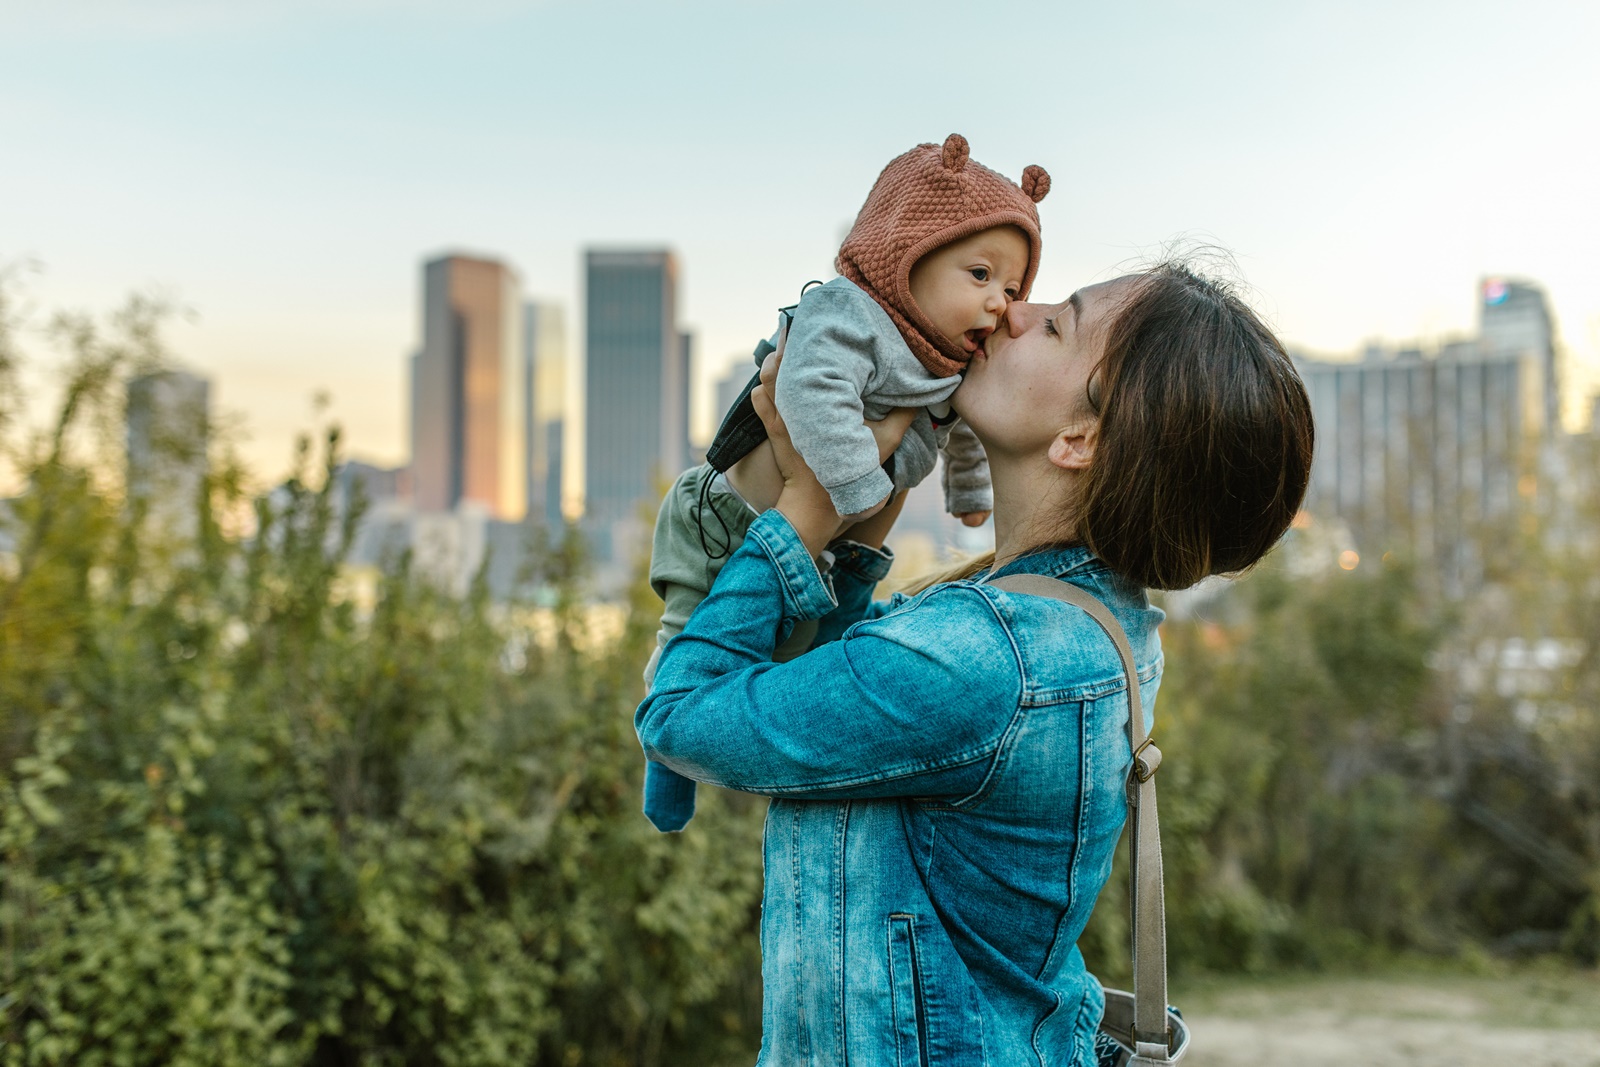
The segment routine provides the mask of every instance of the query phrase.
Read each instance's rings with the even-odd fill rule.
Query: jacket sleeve
[[[954,515],[993,510],[993,494],[988,461],[982,445],[964,420],[958,420],[952,427],[942,451],[944,457],[943,474],[943,487],[947,512]]]
[[[1021,669],[1007,633],[985,595],[968,586],[942,586],[892,612],[848,629],[843,636],[783,665],[767,662],[776,640],[796,619],[821,616],[833,607],[833,597],[789,523],[775,510],[758,519],[683,633],[666,645],[650,696],[636,709],[635,726],[647,757],[698,780],[758,794],[823,798],[934,796],[958,799],[978,792],[1020,704]]]
[[[889,602],[873,600],[873,593],[892,567],[893,553],[889,548],[873,549],[855,542],[844,540],[828,546],[835,561],[829,575],[837,605],[819,620],[818,630],[813,640],[812,648],[839,638],[852,624],[880,615]]]
[[[821,286],[804,297],[789,330],[775,388],[774,402],[785,422],[795,446],[815,474],[841,515],[859,514],[883,500],[894,489],[890,477],[882,470],[872,432],[864,424],[863,395],[871,384],[877,361],[876,340],[871,319],[854,307],[849,297]]]

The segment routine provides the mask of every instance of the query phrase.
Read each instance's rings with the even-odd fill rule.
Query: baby
[[[798,305],[785,310],[777,334],[756,347],[755,362],[783,347],[773,400],[796,446],[844,518],[863,519],[929,475],[943,451],[945,508],[969,525],[980,525],[993,506],[983,447],[947,405],[969,360],[1000,325],[1010,301],[1027,297],[1040,259],[1038,203],[1050,189],[1050,177],[1038,165],[1025,168],[1020,186],[969,159],[968,141],[954,133],[940,146],[924,143],[891,161],[879,176],[836,258],[840,278],[805,290]],[[665,604],[656,652],[644,674],[648,685],[665,642],[680,632],[759,511],[774,504],[782,485],[773,454],[748,398],[754,377],[708,450],[708,463],[680,475],[659,508],[649,578]],[[694,783],[659,764],[646,764],[645,813],[659,830],[680,830],[694,813]],[[920,409],[894,454],[880,466],[875,439],[863,420],[880,420],[897,406]],[[815,622],[798,626],[773,652],[780,663],[807,650],[816,631]]]

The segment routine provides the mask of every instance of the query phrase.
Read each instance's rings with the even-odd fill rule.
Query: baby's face
[[[1027,238],[1019,228],[1007,225],[985,230],[932,251],[914,263],[909,282],[913,300],[940,333],[970,354],[977,351],[998,327],[1010,302],[1018,295],[1030,256]]]

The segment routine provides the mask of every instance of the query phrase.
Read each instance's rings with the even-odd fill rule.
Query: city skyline
[[[683,262],[680,320],[697,338],[693,428],[709,432],[711,384],[749,351],[806,279],[829,276],[837,241],[884,162],[911,144],[964,132],[976,158],[1009,174],[1039,162],[1056,181],[1041,209],[1045,250],[1036,296],[1049,301],[1147,257],[1183,235],[1232,250],[1251,299],[1290,345],[1320,353],[1357,352],[1370,337],[1432,344],[1474,330],[1473,288],[1484,275],[1534,278],[1548,291],[1569,361],[1568,419],[1594,385],[1600,327],[1600,268],[1587,252],[1600,235],[1593,128],[1600,78],[1587,52],[1600,27],[1593,5],[1447,3],[1306,8],[1258,3],[1049,10],[997,26],[996,60],[1021,84],[974,91],[969,78],[926,73],[974,69],[964,7],[852,3],[850,36],[758,6],[721,4],[568,6],[419,2],[384,10],[350,0],[319,4],[73,1],[9,8],[0,54],[0,135],[19,164],[0,172],[0,262],[39,258],[47,269],[27,282],[28,301],[43,308],[111,309],[131,290],[164,289],[199,314],[168,330],[179,363],[214,381],[216,410],[248,413],[244,456],[264,479],[287,468],[294,434],[313,424],[311,395],[327,389],[352,454],[393,465],[406,457],[404,356],[415,346],[414,269],[419,257],[451,248],[501,258],[522,273],[525,293],[569,309],[569,338],[582,337],[581,256],[586,247],[671,246]],[[897,111],[815,106],[851,94],[893,94]]]
[[[407,466],[389,469],[350,459],[336,470],[335,506],[343,509],[358,485],[369,505],[349,558],[357,566],[379,565],[409,545],[422,569],[451,588],[464,589],[486,559],[492,595],[504,598],[520,588],[531,526],[581,518],[603,596],[617,593],[646,542],[645,513],[667,470],[689,462],[683,386],[691,337],[675,327],[677,261],[668,249],[590,250],[588,284],[592,376],[578,405],[566,398],[567,347],[560,307],[520,299],[515,271],[496,261],[444,255],[422,263],[422,349],[413,356],[415,445]],[[1291,351],[1306,384],[1317,427],[1317,453],[1300,526],[1319,529],[1297,563],[1357,567],[1363,554],[1412,557],[1451,596],[1481,583],[1489,563],[1478,547],[1511,535],[1544,484],[1566,501],[1583,447],[1551,423],[1559,386],[1549,311],[1543,291],[1523,281],[1487,278],[1478,286],[1479,330],[1427,354],[1417,347],[1371,344],[1356,359],[1333,362]],[[132,378],[127,387],[127,482],[130,499],[145,501],[152,522],[185,540],[196,516],[182,502],[200,489],[205,469],[209,381],[179,370]],[[965,530],[944,512],[936,479],[913,489],[896,528],[897,545],[923,570],[952,550],[970,552],[988,546],[990,530]],[[467,489],[496,480],[495,457],[474,472],[460,419],[477,376],[477,404],[501,423],[480,438],[526,448],[526,513],[507,512],[502,501],[471,496]],[[567,439],[580,436],[572,417],[589,408],[594,464],[582,479],[600,486],[592,512],[563,507],[563,465],[575,466]],[[737,365],[717,385],[725,407],[746,377]],[[425,383],[418,372],[430,360],[446,370],[443,383]]]

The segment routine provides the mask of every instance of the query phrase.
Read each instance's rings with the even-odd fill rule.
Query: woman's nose
[[[1020,336],[1043,317],[1043,306],[1020,301],[1012,301],[1006,311],[1006,320],[1009,336],[1014,338]]]

